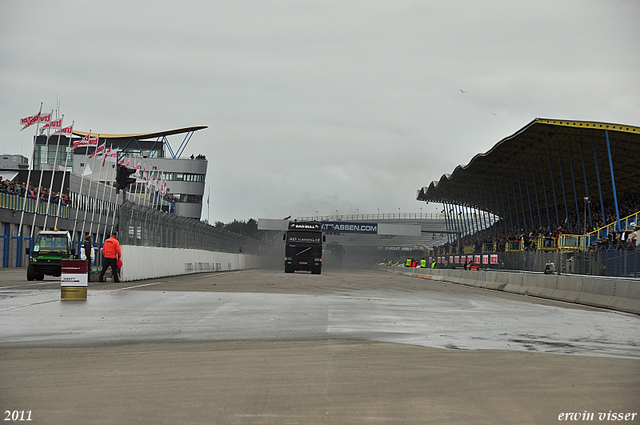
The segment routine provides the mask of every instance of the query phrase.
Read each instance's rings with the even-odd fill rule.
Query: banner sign
[[[88,264],[86,260],[62,260],[61,281],[61,286],[88,286],[87,278],[88,276]]]
[[[61,300],[86,300],[87,296],[88,278],[88,262],[85,260],[62,260],[61,279]]]
[[[378,234],[378,223],[347,222],[340,221],[338,222],[332,221],[330,222],[322,222],[322,231],[325,232],[351,233]]]

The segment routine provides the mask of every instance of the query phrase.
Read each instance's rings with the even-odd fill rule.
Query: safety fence
[[[543,272],[549,262],[553,263],[553,272],[561,274],[574,274],[598,276],[610,276],[636,278],[640,277],[640,250],[606,250],[602,251],[508,251],[493,253],[455,254],[444,254],[430,253],[428,258],[429,262],[436,261],[438,268],[462,268],[471,263],[481,269],[516,270],[536,272]]]
[[[120,207],[118,224],[119,234],[118,238],[121,244],[126,245],[192,249],[231,253],[260,254],[263,249],[259,241],[220,229],[194,219],[178,216],[127,201]]]

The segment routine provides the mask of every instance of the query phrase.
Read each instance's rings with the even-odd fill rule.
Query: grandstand
[[[503,139],[487,152],[476,155],[467,165],[455,167],[454,171],[418,191],[417,201],[442,202],[447,211],[458,211],[463,207],[487,212],[500,218],[489,228],[435,248],[448,258],[458,244],[468,253],[499,253],[505,257],[496,263],[511,267],[536,270],[540,261],[506,261],[506,257],[526,251],[544,253],[540,258],[555,256],[557,262],[564,264],[568,258],[580,258],[582,265],[580,271],[589,274],[637,276],[638,253],[630,238],[637,226],[640,203],[637,178],[637,159],[640,154],[640,128],[634,126],[606,123],[544,119],[537,118],[516,133]],[[450,227],[459,228],[462,224],[449,214],[446,218]],[[609,240],[605,247],[603,239]]]

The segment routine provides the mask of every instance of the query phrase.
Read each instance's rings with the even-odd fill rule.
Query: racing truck
[[[289,222],[288,229],[283,237],[285,244],[285,273],[292,273],[298,270],[307,270],[314,274],[321,274],[322,262],[322,243],[326,240],[326,236],[322,234],[321,223],[317,222]]]
[[[75,259],[75,252],[69,232],[53,230],[55,231],[40,231],[35,238],[32,249],[26,248],[26,252],[29,256],[29,264],[27,268],[27,281],[39,280],[43,280],[45,275],[60,276],[62,268],[62,260],[71,259]]]

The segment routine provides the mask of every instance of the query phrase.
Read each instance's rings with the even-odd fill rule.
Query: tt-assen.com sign
[[[325,232],[353,233],[378,234],[378,223],[347,222],[322,222],[322,231]]]

